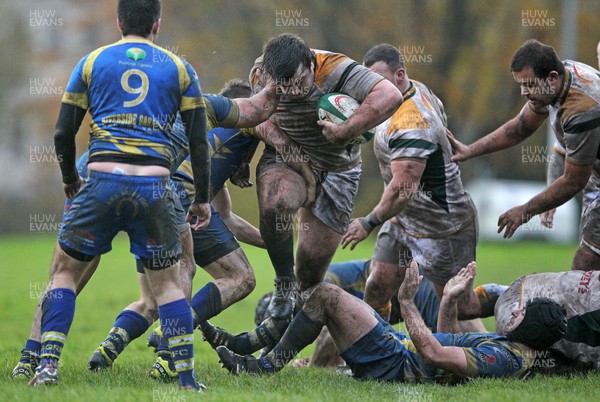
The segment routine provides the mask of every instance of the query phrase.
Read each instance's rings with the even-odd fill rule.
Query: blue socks
[[[141,336],[148,328],[150,324],[146,318],[134,311],[130,310],[123,310],[117,317],[114,324],[106,338],[100,346],[104,346],[104,351],[111,360],[114,361],[118,355],[122,352],[129,342]]]
[[[171,351],[175,368],[179,376],[179,385],[196,387],[196,381],[194,375],[194,358],[193,341],[194,337],[193,333],[194,329],[192,312],[186,299],[181,299],[159,306],[158,308],[163,337],[167,338],[169,347]]]
[[[38,357],[41,351],[41,344],[38,340],[28,339],[26,342],[25,346],[22,350],[22,355],[20,362],[26,364],[30,363],[32,357],[33,358]],[[26,352],[28,352],[24,358],[23,354]]]
[[[212,282],[208,282],[205,286],[198,291],[192,298],[191,305],[196,315],[196,321],[194,323],[196,327],[201,323],[217,315],[222,310],[221,295],[217,286]]]
[[[43,367],[48,364],[57,365],[68,333],[73,320],[75,308],[76,295],[74,291],[64,288],[56,288],[47,292],[42,305],[41,342],[40,366]]]

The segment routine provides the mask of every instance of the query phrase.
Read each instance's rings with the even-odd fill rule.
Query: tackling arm
[[[317,179],[315,174],[310,166],[310,162],[308,156],[302,151],[302,147],[287,136],[282,130],[269,120],[268,120],[256,127],[257,136],[264,142],[274,148],[279,155],[281,155],[283,161],[294,169],[304,178],[307,187],[307,198],[303,206],[308,206],[312,204],[316,197],[316,191]]]
[[[269,78],[265,87],[258,93],[249,98],[238,98],[234,100],[237,104],[239,108],[239,117],[235,127],[238,128],[247,128],[256,126],[268,119],[275,110],[279,102],[279,98],[276,87],[272,79]]]
[[[237,238],[242,242],[261,248],[265,248],[264,242],[260,234],[259,230],[243,219],[232,212],[232,204],[230,195],[227,188],[223,187],[216,195],[213,199],[211,203],[216,211],[218,212],[225,223],[230,229],[236,238]]]
[[[450,135],[448,137],[455,152],[451,161],[458,162],[502,150],[513,146],[521,142],[533,134],[542,124],[547,119],[548,113],[533,110],[528,102],[516,117],[510,120],[494,131],[468,146],[461,143]]]

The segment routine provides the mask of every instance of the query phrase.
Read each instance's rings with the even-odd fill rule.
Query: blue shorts
[[[359,379],[373,379],[387,381],[395,381],[403,374],[406,358],[404,345],[399,340],[398,336],[405,338],[402,334],[397,334],[390,324],[384,321],[376,312],[375,316],[379,321],[373,329],[340,355],[352,370],[354,378]]]
[[[233,234],[219,215],[211,205],[211,218],[208,226],[200,230],[192,231],[194,256],[196,264],[202,267],[205,267],[241,247]],[[185,211],[188,210],[191,203],[191,198],[188,193],[188,197],[181,197],[181,203]],[[179,191],[185,192],[183,185],[180,181],[174,181]],[[194,223],[195,219],[194,217],[191,222]]]
[[[61,245],[85,255],[92,256],[103,254],[112,250],[111,242],[119,231],[125,231],[130,237],[130,251],[143,259],[160,261],[165,260],[175,260],[180,257],[181,249],[171,186],[167,177],[155,176],[129,176],[93,171],[89,171],[88,177],[72,202],[66,209],[58,240]]]

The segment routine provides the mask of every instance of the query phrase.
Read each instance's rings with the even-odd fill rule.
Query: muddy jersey
[[[411,189],[413,193],[407,205],[398,217],[399,224],[413,237],[443,237],[457,232],[474,218],[476,210],[470,196],[463,187],[458,165],[451,161],[452,151],[446,136],[446,118],[441,102],[428,87],[414,79],[404,94],[404,101],[398,110],[386,121],[377,127],[374,142],[374,149],[385,184],[389,184],[392,178],[391,161],[406,158],[417,158],[426,161],[426,166],[417,189]]]
[[[582,209],[582,213],[585,213],[586,208],[591,204],[591,202],[597,198],[600,192],[600,159],[596,159],[596,161],[594,164],[594,168],[586,185],[583,190]],[[554,151],[559,154],[565,157],[566,151],[562,145],[561,146],[559,142],[555,142],[553,146]]]
[[[570,162],[577,165],[584,165],[595,164],[594,169],[596,174],[600,175],[599,165],[595,163],[600,155],[600,73],[590,66],[570,60],[563,61],[565,69],[565,75],[564,82],[557,100],[548,106],[550,122],[558,141],[566,151],[565,158]]]
[[[556,301],[565,309],[568,322],[567,332],[564,339],[556,343],[552,348],[558,350],[570,358],[582,362],[600,362],[600,271],[567,271],[563,272],[542,273],[526,275],[518,279],[511,284],[505,293],[501,295],[495,305],[496,333],[506,335],[506,328],[512,317],[512,311],[523,306],[527,300],[536,297],[547,297]]]
[[[381,76],[360,65],[353,60],[341,54],[318,50],[314,50],[315,58],[315,78],[312,87],[306,89],[307,95],[303,100],[290,100],[282,93],[279,104],[275,112],[271,115],[270,120],[285,132],[289,137],[300,145],[309,157],[314,168],[321,170],[338,172],[348,170],[360,163],[360,145],[339,145],[329,142],[322,133],[322,127],[317,124],[318,118],[318,101],[325,94],[336,92],[344,93],[362,102],[376,84],[382,80]],[[250,82],[255,93],[261,90],[263,86],[259,81],[262,60],[262,56],[257,59],[250,73]]]

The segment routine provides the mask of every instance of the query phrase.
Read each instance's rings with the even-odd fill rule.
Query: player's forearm
[[[564,174],[564,166],[565,160],[564,155],[560,154],[556,151],[551,154],[547,169],[547,185],[550,185],[555,182],[558,178]]]
[[[580,176],[576,178],[569,178],[565,173],[542,192],[530,200],[526,205],[526,215],[533,216],[558,207],[572,198],[584,188],[589,178],[589,174],[586,176]]]
[[[188,135],[191,159],[192,170],[194,178],[195,197],[194,201],[201,203],[208,203],[210,191],[210,159],[209,146],[207,134],[206,112],[204,108],[189,110],[181,113],[182,119]]]
[[[75,106],[63,103],[60,108],[59,115],[55,128],[54,138],[55,150],[61,171],[63,183],[68,184],[74,183],[79,177],[76,167],[76,146],[75,137],[78,130],[85,115],[86,110]]]
[[[545,115],[538,114],[530,110],[527,104],[517,116],[510,120],[494,131],[470,145],[467,152],[467,158],[471,158],[491,153],[509,148],[521,142],[533,134],[538,129],[545,119]]]
[[[279,102],[279,98],[276,92],[276,86],[267,86],[257,94],[249,98],[240,98],[235,100],[238,104],[240,113],[236,127],[241,128],[245,128],[257,126],[269,118],[276,108]]]
[[[373,213],[383,222],[401,213],[415,193],[413,186],[406,183],[400,183],[396,184],[391,182],[385,189],[381,199],[377,206],[373,209]],[[413,185],[418,187],[418,182]]]
[[[438,314],[438,323],[437,321],[438,332],[443,333],[456,333],[460,332],[458,325],[457,300],[453,298],[447,296],[443,296],[440,303]]]
[[[258,138],[275,149],[281,158],[282,161],[290,166],[304,176],[310,169],[309,159],[302,149],[302,147],[294,141],[282,130],[271,122],[267,121],[256,127],[256,131]]]
[[[262,248],[266,248],[264,242],[258,229],[242,218],[231,212],[227,218],[224,218],[225,223],[230,229],[236,238],[240,241],[247,244]]]
[[[403,319],[411,340],[420,355],[425,359],[430,361],[435,359],[436,354],[441,347],[440,343],[433,336],[430,329],[427,327],[419,313],[413,301],[402,299],[399,302]]]
[[[403,100],[402,95],[398,89],[386,79],[379,82],[367,96],[356,111],[347,120],[340,124],[339,136],[331,141],[338,143],[345,143],[375,127],[390,117],[400,106]]]

